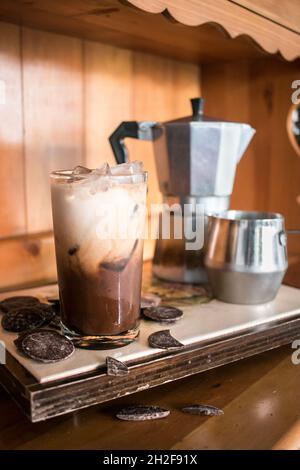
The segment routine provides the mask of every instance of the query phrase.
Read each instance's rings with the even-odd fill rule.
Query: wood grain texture
[[[123,50],[110,46],[86,41],[84,44],[84,68],[83,72],[84,78],[84,122],[85,142],[86,164],[91,168],[95,168],[106,162],[112,165],[116,165],[114,159],[108,138],[118,125],[125,120],[132,120],[133,89],[132,52],[128,50]]]
[[[294,31],[300,33],[300,17],[299,0],[286,0],[282,1],[274,0],[230,0],[231,2],[245,7],[254,12]]]
[[[294,400],[298,379],[295,367],[292,363],[290,357],[286,357],[283,361],[250,386],[235,399],[225,405],[224,409],[224,415],[218,420],[211,419],[200,425],[172,448],[177,450],[186,448],[192,449],[270,449],[283,433],[292,426],[299,415],[300,410],[292,407],[284,406],[283,402],[290,403]],[[258,423],[260,423],[261,431],[258,431]]]
[[[91,0],[75,0],[71,2],[62,2],[58,0],[42,0],[31,2],[23,2],[16,0],[0,0],[0,18],[9,21],[45,30],[104,42],[121,47],[157,54],[184,60],[198,62],[220,60],[229,60],[246,57],[263,57],[265,50],[273,54],[279,50],[289,61],[300,56],[300,39],[299,35],[285,28],[227,0],[217,0],[213,2],[206,0],[133,0],[126,3],[115,0],[105,0],[100,4]],[[187,25],[201,25],[192,28]],[[236,38],[228,41],[229,36]],[[140,8],[132,8],[133,4]],[[262,46],[258,47],[254,40]]]
[[[286,59],[291,60],[295,59],[299,55],[300,36],[292,31],[287,30],[279,25],[271,22],[267,19],[255,14],[247,9],[240,8],[239,5],[227,0],[215,0],[213,3],[206,0],[186,0],[182,1],[174,0],[128,0],[128,2],[141,9],[151,13],[162,13],[167,11],[173,18],[179,22],[189,26],[198,26],[210,22],[216,23],[224,28],[227,33],[233,38],[243,34],[250,37],[269,53],[273,53],[280,52]],[[296,17],[300,15],[300,7],[299,2],[294,2],[293,7]],[[280,12],[277,13],[280,19]]]
[[[22,233],[26,230],[25,189],[23,150],[22,96],[21,58],[20,43],[20,33],[19,28],[8,24],[0,23],[0,84],[1,88],[0,117],[1,121],[0,134],[0,230],[0,238],[11,235]]]
[[[41,283],[54,282],[56,279],[56,269],[54,247],[53,237],[51,232],[44,232],[44,233],[19,236],[1,240],[0,243],[0,291],[5,291],[19,287],[27,287]]]
[[[52,228],[52,223],[49,182],[49,173],[53,170],[73,167],[82,162],[83,125],[82,120],[82,57],[81,44],[79,40],[32,30],[25,28],[22,33],[24,96],[24,109],[26,180],[27,232],[35,232],[48,230]]]
[[[124,397],[109,403],[44,422],[31,424],[7,394],[0,387],[0,449],[103,449],[107,450],[122,449],[168,449],[180,447],[184,441],[186,449],[192,449],[195,444],[195,432],[199,437],[198,449],[208,448],[231,448],[269,449],[292,427],[300,413],[300,404],[294,397],[300,385],[299,374],[290,361],[291,348],[287,346],[264,354],[146,391],[140,392],[138,396]],[[171,408],[171,413],[169,417],[158,422],[124,423],[115,418],[116,412],[124,406],[137,403],[142,404],[151,404]],[[199,402],[213,405],[224,409],[225,413],[223,417],[209,418],[184,414],[179,410],[185,405]]]
[[[251,105],[249,90],[250,85],[249,70],[249,63],[246,61],[242,61],[237,64],[215,64],[202,67],[202,94],[206,101],[205,106],[205,113],[213,117],[240,122],[251,123]],[[259,129],[258,134],[254,138],[246,152],[238,165],[232,198],[232,206],[245,210],[254,210],[257,205],[257,199],[263,202],[263,197],[257,198],[257,192],[260,187],[257,183],[256,166],[255,168],[256,161],[254,151],[254,145],[259,135],[262,134],[262,138],[265,139],[265,129]],[[258,97],[255,97],[255,106],[257,106]],[[262,156],[256,158],[264,158],[264,154]],[[262,111],[259,109],[258,114]]]
[[[298,419],[286,433],[282,436],[279,439],[272,448],[274,450],[300,450],[300,420]]]

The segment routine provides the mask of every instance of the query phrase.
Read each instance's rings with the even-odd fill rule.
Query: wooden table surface
[[[300,382],[300,366],[293,365],[291,359],[292,349],[290,345],[279,349],[267,352],[254,357],[137,394],[85,410],[37,424],[31,424],[4,390],[0,386],[0,449],[179,449],[260,449],[283,448],[300,449],[300,402],[299,398]],[[161,405],[171,409],[170,417],[162,420],[136,423],[119,421],[115,417],[116,410],[125,405],[135,403]],[[191,403],[204,403],[220,407],[225,411],[223,416],[210,418],[187,415],[180,411],[181,407]],[[295,263],[289,271],[287,278],[289,284],[297,285],[300,278],[300,264]]]

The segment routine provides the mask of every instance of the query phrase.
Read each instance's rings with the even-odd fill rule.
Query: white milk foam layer
[[[72,249],[76,250],[76,262],[80,264],[80,269],[91,273],[97,271],[99,263],[116,263],[129,257],[134,249],[137,240],[143,237],[143,233],[145,217],[146,185],[142,169],[137,173],[137,164],[134,163],[135,174],[132,170],[132,164],[118,165],[116,170],[105,167],[105,174],[101,169],[90,172],[77,169],[66,178],[53,178],[51,187],[54,231],[56,244],[57,255],[59,259],[67,258],[69,263],[71,257],[69,253]],[[80,175],[75,178],[71,175]]]

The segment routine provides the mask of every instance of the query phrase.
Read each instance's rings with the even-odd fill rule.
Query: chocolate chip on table
[[[117,414],[116,417],[121,420],[132,421],[143,421],[148,420],[161,419],[166,417],[170,414],[169,410],[155,406],[135,405],[137,406],[129,406],[120,410]]]
[[[39,299],[35,297],[31,296],[14,296],[6,298],[0,302],[0,312],[2,313],[6,313],[19,307],[27,307],[36,305],[40,303]]]
[[[43,325],[45,321],[45,317],[40,309],[35,307],[21,307],[10,312],[6,312],[2,318],[1,324],[4,330],[17,333],[37,328]]]
[[[148,293],[144,293],[146,294],[142,294],[141,299],[141,309],[143,309],[151,307],[157,307],[161,302],[161,298],[158,296],[154,294]]]
[[[154,348],[167,349],[177,349],[182,348],[185,346],[177,340],[170,334],[170,330],[162,330],[151,334],[148,338],[148,342],[150,346]]]
[[[44,329],[34,331],[25,333],[18,338],[15,342],[18,349],[26,356],[37,361],[45,363],[52,363],[67,359],[74,353],[75,348],[72,342],[67,338],[55,331]]]
[[[143,315],[149,319],[160,322],[172,323],[178,320],[182,317],[183,313],[180,309],[170,306],[158,306],[156,307],[152,307],[144,308],[142,311]]]
[[[106,360],[107,370],[107,375],[114,376],[123,376],[128,374],[129,372],[128,367],[122,362],[112,357],[107,356]]]
[[[195,415],[208,416],[219,416],[224,414],[223,410],[214,406],[197,404],[198,405],[192,405],[181,408],[183,412]]]

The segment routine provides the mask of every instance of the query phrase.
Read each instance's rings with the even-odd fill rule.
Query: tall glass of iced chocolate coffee
[[[73,170],[58,171],[51,173],[51,188],[53,219],[59,287],[62,315],[62,327],[64,334],[73,340],[77,346],[89,348],[105,348],[125,346],[138,336],[142,267],[143,242],[146,202],[147,175],[139,161],[110,168],[107,164],[93,171],[83,167],[77,167]]]

